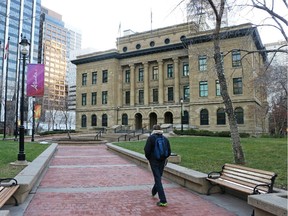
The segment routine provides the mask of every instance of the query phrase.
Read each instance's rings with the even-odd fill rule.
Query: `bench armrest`
[[[221,172],[211,171],[213,172],[208,173],[208,178],[215,179],[219,178],[221,176]]]
[[[17,180],[13,178],[2,178],[4,179],[0,179],[0,186],[4,186],[4,187],[16,185],[18,184]]]
[[[271,190],[271,185],[269,184],[260,184],[256,185],[253,189],[253,194],[261,194],[257,188],[260,187],[267,187],[268,189],[268,193],[269,193],[273,192]]]

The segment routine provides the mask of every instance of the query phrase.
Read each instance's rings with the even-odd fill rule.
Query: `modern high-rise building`
[[[76,129],[84,131],[92,130],[98,127],[113,127],[117,125],[123,125],[132,129],[139,130],[144,128],[151,129],[154,124],[172,125],[173,127],[180,128],[180,124],[186,128],[195,128],[216,131],[229,131],[229,126],[221,93],[220,84],[216,72],[214,57],[213,31],[198,31],[197,25],[192,23],[181,24],[145,32],[132,34],[118,38],[118,45],[117,49],[77,56],[72,62],[77,65],[76,110]],[[255,78],[261,75],[261,69],[267,57],[261,52],[248,55],[240,50],[263,50],[264,48],[257,30],[252,24],[245,24],[237,26],[221,28],[221,50],[223,58],[223,66],[229,94],[234,106],[239,132],[255,133],[264,132],[266,128],[267,120],[265,115],[267,98],[261,87],[255,84]]]
[[[39,55],[39,61],[45,65],[45,85],[44,96],[42,102],[42,106],[43,110],[57,110],[65,104],[63,104],[65,101],[67,88],[66,83],[67,57],[67,30],[64,25],[61,15],[49,9],[42,7],[42,13],[41,18],[42,44],[41,42],[42,50],[41,55]]]
[[[40,39],[41,43],[39,49],[40,50],[38,59],[39,63],[43,63],[45,66],[45,85],[44,96],[41,100],[43,111],[45,115],[45,122],[48,129],[64,129],[60,125],[65,123],[63,112],[68,112],[68,102],[69,78],[73,77],[73,71],[75,71],[75,65],[71,64],[69,60],[71,51],[81,48],[81,34],[76,30],[66,27],[61,15],[54,11],[44,7],[40,8],[42,12],[40,25],[41,27]]]
[[[207,1],[199,0],[190,0],[187,4],[187,21],[196,23],[199,27],[198,31],[203,31],[215,28],[215,22],[216,18],[213,10],[210,5],[211,4]],[[227,27],[228,25],[228,11],[227,7],[225,7],[221,22],[221,26],[223,27]],[[220,0],[214,0],[214,3],[217,9],[220,7]]]
[[[9,103],[12,107],[8,108],[9,112],[14,112],[16,104],[17,92],[19,92],[18,83],[21,82],[21,76],[19,76],[19,70],[22,71],[22,55],[21,57],[19,42],[21,41],[21,37],[26,37],[30,43],[29,53],[27,57],[26,63],[37,63],[39,39],[39,33],[41,9],[41,0],[7,0],[3,1],[0,1],[0,40],[1,44],[0,49],[0,88],[1,106],[0,110],[1,116],[1,121],[3,121],[5,111],[4,107],[6,106],[5,102]],[[25,100],[25,112],[28,110],[27,97]],[[15,118],[15,113],[13,113],[13,118]]]

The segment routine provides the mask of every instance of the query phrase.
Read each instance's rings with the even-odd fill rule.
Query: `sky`
[[[141,32],[177,24],[187,22],[185,7],[185,4],[178,5],[181,0],[94,0],[42,0],[42,5],[62,15],[62,20],[69,26],[80,31],[82,35],[82,48],[93,48],[97,50],[105,50],[115,48],[117,37],[123,36],[123,31],[130,29],[135,32]],[[257,19],[259,24],[264,21],[266,14],[256,13],[246,9],[247,10],[242,10],[240,14],[236,16],[234,14],[232,22],[253,22]],[[276,31],[271,28],[263,28],[259,28],[261,38],[263,43],[273,42],[279,40],[283,40],[283,37]],[[286,11],[281,12],[287,19],[288,11],[286,7]],[[281,5],[275,5],[278,7],[281,9]],[[280,0],[276,0],[279,4]]]

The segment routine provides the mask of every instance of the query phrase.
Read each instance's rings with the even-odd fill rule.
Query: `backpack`
[[[168,150],[168,146],[167,142],[163,136],[161,135],[162,136],[157,136],[155,142],[154,151],[154,155],[157,160],[162,161],[166,159],[167,157],[168,159],[169,154]]]

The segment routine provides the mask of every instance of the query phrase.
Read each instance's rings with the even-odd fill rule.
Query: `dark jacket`
[[[167,143],[168,147],[168,155],[172,154],[171,153],[171,149],[169,140],[164,136],[163,135],[163,131],[161,130],[154,130],[151,135],[147,138],[146,144],[144,148],[145,156],[149,161],[152,160],[156,160],[156,159],[153,153],[154,151],[155,143],[157,136],[163,136]]]

